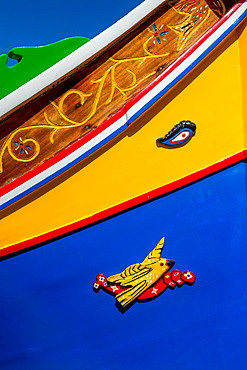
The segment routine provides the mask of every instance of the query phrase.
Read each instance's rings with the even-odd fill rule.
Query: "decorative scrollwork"
[[[174,10],[179,14],[183,15],[188,17],[181,23],[174,25],[168,25],[168,27],[178,35],[177,51],[183,50],[182,49],[188,40],[197,29],[202,26],[202,25],[208,18],[211,12],[209,5],[207,3],[203,3],[199,0],[181,0],[172,6]]]
[[[152,71],[138,80],[136,72],[130,69],[130,65],[137,62],[137,70],[146,60],[157,58],[163,58],[169,55],[169,53],[155,54],[151,52],[148,46],[151,40],[157,40],[157,32],[151,32],[152,34],[143,44],[144,55],[142,56],[119,59],[113,57],[108,59],[112,64],[103,74],[100,78],[90,80],[91,84],[97,86],[95,94],[91,92],[86,93],[78,89],[71,89],[64,94],[56,104],[53,100],[50,102],[65,123],[54,123],[45,110],[44,114],[45,123],[32,125],[16,129],[6,139],[1,149],[0,156],[0,173],[3,173],[3,154],[7,151],[14,160],[21,162],[29,162],[37,158],[41,150],[39,142],[33,138],[33,133],[29,138],[27,134],[32,130],[48,129],[51,130],[49,138],[53,145],[55,135],[58,131],[72,128],[81,127],[84,131],[85,135],[90,129],[88,122],[97,112],[103,89],[105,87],[106,81],[110,79],[110,85],[109,92],[104,103],[105,105],[109,105],[112,101],[117,90],[122,96],[125,102],[127,98],[127,93],[135,89],[144,81],[155,74],[157,71]],[[78,104],[82,107],[86,100],[92,98],[91,110],[87,116],[81,121],[76,121],[67,116],[65,112],[65,99],[74,94],[78,95],[80,100]],[[128,86],[121,86],[117,79],[117,67],[126,64],[125,72],[131,76],[131,81]],[[158,26],[153,25],[154,31]]]
[[[124,103],[131,97],[131,93],[140,91],[142,83],[156,74],[160,67],[160,65],[157,71],[157,62],[154,70],[154,66],[146,68],[149,72],[138,77],[138,73],[142,65],[149,60],[166,58],[170,53],[168,52],[158,53],[158,51],[164,44],[168,38],[174,39],[176,33],[174,48],[178,52],[182,50],[187,42],[198,28],[207,20],[211,12],[210,8],[207,3],[201,0],[181,0],[177,2],[172,0],[168,3],[176,13],[183,16],[183,22],[178,24],[170,25],[152,23],[143,34],[148,36],[142,45],[139,56],[118,58],[116,54],[112,57],[108,59],[108,66],[98,78],[95,71],[91,80],[86,79],[81,87],[77,89],[71,89],[62,95],[58,101],[51,101],[49,107],[42,113],[40,113],[39,118],[43,117],[43,122],[37,123],[33,123],[28,126],[15,129],[6,139],[0,151],[0,173],[3,172],[3,156],[6,151],[13,159],[20,162],[29,162],[37,158],[41,151],[41,145],[34,136],[37,130],[45,129],[50,131],[48,133],[50,142],[54,144],[56,133],[62,130],[75,129],[80,127],[80,135],[84,135],[93,128],[94,123],[89,121],[98,113],[103,106],[109,106],[113,101],[116,95],[118,94]],[[75,94],[80,101],[75,105],[78,107],[83,107],[80,114],[75,113],[67,99]],[[215,6],[220,13],[226,11],[221,4],[222,0],[216,0]],[[113,103],[108,112],[110,114],[114,113],[118,104]],[[126,77],[123,82],[122,75]],[[175,50],[170,50],[173,54]],[[100,125],[100,120],[96,125]]]
[[[23,139],[23,134],[26,130],[31,128],[29,127],[26,128],[23,128],[13,131],[11,135],[8,137],[3,146],[0,155],[0,173],[4,172],[3,171],[3,165],[2,158],[5,151],[7,150],[10,156],[15,160],[21,162],[29,162],[35,159],[39,155],[40,151],[40,146],[37,140],[28,137]]]
[[[144,56],[120,59],[113,58],[109,58],[109,61],[113,63],[104,73],[100,78],[94,80],[90,80],[91,84],[98,85],[92,105],[91,110],[85,119],[79,122],[72,119],[68,117],[64,111],[64,103],[66,98],[73,94],[79,95],[80,99],[80,103],[81,107],[85,102],[85,98],[92,96],[92,93],[85,93],[79,90],[73,89],[70,90],[64,94],[57,104],[55,102],[51,102],[62,119],[74,126],[68,126],[70,127],[77,126],[83,126],[87,124],[90,119],[94,116],[97,111],[98,106],[106,80],[110,76],[110,91],[108,96],[104,104],[107,105],[111,103],[113,99],[114,95],[116,91],[120,92],[124,100],[128,99],[126,93],[133,90],[144,81],[155,74],[156,74],[156,70],[151,72],[143,77],[137,81],[137,76],[135,72],[127,67],[126,66],[125,71],[131,75],[132,79],[131,83],[126,87],[121,86],[116,80],[116,70],[118,66],[125,64],[129,65],[131,63],[136,62],[140,62],[136,65],[138,69],[146,60],[156,58],[163,58],[169,55],[169,53],[158,54],[154,54],[149,51],[147,45],[151,40],[156,38],[156,36],[152,35],[144,42],[143,49],[145,53]],[[44,116],[47,123],[52,124],[46,112],[45,111]],[[60,128],[69,128],[66,126],[60,126]]]

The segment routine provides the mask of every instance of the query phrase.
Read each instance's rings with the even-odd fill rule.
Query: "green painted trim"
[[[21,47],[15,48],[9,51],[8,55],[4,54],[0,56],[0,99],[1,99],[41,73],[67,56],[90,40],[84,37],[71,37],[46,46],[34,47]],[[6,65],[8,58],[16,59],[17,64],[10,66]]]

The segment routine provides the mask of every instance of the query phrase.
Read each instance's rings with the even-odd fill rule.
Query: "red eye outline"
[[[192,135],[190,130],[185,130],[181,132],[171,140],[169,141],[172,143],[181,143],[187,140],[188,140],[188,138]]]
[[[165,147],[170,148],[179,147],[184,145],[190,141],[190,140],[194,135],[196,130],[196,126],[193,122],[189,121],[181,121],[176,125],[163,137],[156,140],[157,146]]]

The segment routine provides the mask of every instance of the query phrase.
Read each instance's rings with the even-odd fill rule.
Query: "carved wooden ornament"
[[[195,134],[196,129],[196,125],[193,122],[189,121],[181,121],[176,125],[163,137],[156,140],[157,146],[168,147],[172,148],[173,147],[179,147],[184,145],[188,143]]]
[[[101,288],[112,295],[115,295],[118,303],[123,307],[127,307],[128,306],[136,301],[147,300],[153,299],[165,291],[168,287],[172,289],[178,286],[184,285],[185,283],[191,285],[194,283],[196,278],[194,273],[188,270],[182,272],[176,269],[168,271],[174,266],[175,262],[169,259],[161,258],[161,254],[164,246],[164,238],[162,238],[156,246],[141,263],[131,265],[122,272],[118,274],[108,277],[102,274],[98,274],[93,285],[94,290],[97,291]]]
[[[220,45],[222,41],[240,24],[246,15],[246,1],[239,0],[235,5],[235,0],[194,1],[171,0],[161,2],[160,7],[150,6],[149,13],[133,22],[131,12],[123,21],[120,36],[117,23],[107,34],[112,35],[110,39],[100,36],[103,46],[97,41],[97,53],[94,42],[88,42],[83,47],[75,69],[68,70],[66,57],[51,67],[60,76],[58,80],[51,79],[50,69],[46,70],[15,90],[16,84],[11,87],[11,93],[5,96],[7,92],[3,92],[0,108],[1,133],[0,140],[0,209],[6,208],[43,186],[89,156],[125,130],[157,101],[166,94],[203,60]],[[11,54],[20,59],[20,52],[16,50]],[[125,19],[130,21],[131,27],[124,27]],[[84,50],[88,51],[88,59],[84,59]],[[20,65],[12,66],[10,71],[15,71]],[[43,82],[44,74],[47,79],[45,89]],[[73,58],[73,52],[68,58]],[[27,84],[30,89],[27,94]]]

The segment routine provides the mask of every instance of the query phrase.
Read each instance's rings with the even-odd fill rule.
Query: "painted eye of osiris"
[[[179,143],[183,142],[189,138],[190,137],[191,137],[192,132],[189,130],[185,130],[183,131],[172,139],[169,141],[172,143]]]
[[[169,147],[178,147],[186,144],[195,134],[196,129],[196,125],[190,121],[181,121],[181,122],[174,126],[172,130],[168,132],[165,136],[156,140],[158,146]]]

